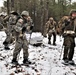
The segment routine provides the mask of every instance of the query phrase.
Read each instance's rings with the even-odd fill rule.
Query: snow
[[[19,67],[21,66],[13,67],[12,68],[12,64],[9,62],[11,62],[13,57],[12,56],[14,48],[15,45],[13,44],[10,45],[11,50],[4,50],[4,48],[3,44],[2,44],[6,37],[6,36],[5,32],[1,31],[0,34],[0,75],[76,75],[76,67],[72,66],[66,66],[62,64],[63,48],[63,44],[62,46],[63,42],[64,39],[63,38],[57,35],[56,42],[57,46],[50,45],[46,44],[48,43],[48,39],[43,37],[44,36],[40,35],[42,34],[37,32],[32,34],[31,39],[31,41],[35,41],[33,40],[32,39],[35,39],[36,40],[39,36],[41,41],[41,38],[43,38],[43,40],[42,42],[47,46],[42,45],[37,47],[35,46],[33,46],[29,44],[29,60],[33,62],[34,62],[36,63],[28,66],[21,65],[23,66]],[[21,50],[20,54],[18,56],[18,60],[19,64],[24,63],[22,62],[23,60],[23,50]],[[73,61],[74,60],[76,64],[76,53],[75,55],[76,51],[75,50]],[[28,39],[30,36],[28,33],[27,35],[27,39],[30,40]],[[53,39],[53,38],[52,36],[51,43]],[[76,50],[76,48],[74,49]]]

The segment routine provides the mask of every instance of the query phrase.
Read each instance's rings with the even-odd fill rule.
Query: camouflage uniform
[[[67,22],[68,24],[69,16],[63,16],[58,23],[57,29],[57,33],[61,36],[63,33],[63,27],[64,27]]]
[[[18,20],[18,21],[15,27],[16,35],[16,42],[15,49],[13,53],[13,58],[12,63],[18,63],[17,60],[17,56],[20,52],[23,47],[23,59],[24,57],[23,63],[26,63],[28,60],[29,53],[28,52],[28,42],[26,38],[25,32],[28,26],[27,18],[29,15],[27,11],[23,11],[21,15],[22,15],[22,18]],[[25,15],[26,18],[24,18]]]
[[[55,45],[56,37],[56,23],[53,19],[52,17],[48,19],[50,20],[46,23],[45,27],[46,29],[45,30],[44,37],[48,32],[48,44],[51,44],[51,40],[52,34],[54,36],[53,43],[53,45]]]
[[[8,46],[8,44],[11,44],[15,39],[15,32],[14,28],[16,24],[16,22],[18,18],[18,13],[13,11],[13,12],[10,13],[10,15],[5,17],[4,21],[7,21],[8,22],[7,27],[6,31],[5,29],[6,36],[7,34],[5,41],[2,43],[5,45],[5,49],[10,49]]]
[[[64,61],[70,63],[70,64],[74,64],[74,63],[73,59],[72,61],[74,53],[75,42],[76,32],[76,28],[74,22],[75,22],[75,18],[72,18],[72,15],[70,18],[70,21],[63,27],[64,31],[63,35],[64,39],[64,44],[63,42],[64,47],[64,51],[63,58]],[[76,17],[76,16],[75,15],[75,17]]]
[[[4,28],[4,23],[3,18],[4,20],[4,15],[0,15],[0,30]]]

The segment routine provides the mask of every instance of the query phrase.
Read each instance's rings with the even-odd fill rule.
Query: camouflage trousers
[[[15,48],[13,54],[13,58],[16,59],[17,59],[18,54],[20,53],[21,49],[23,49],[23,56],[24,60],[26,57],[27,59],[29,55],[28,50],[28,43],[27,39],[23,39],[19,38],[16,40]]]
[[[56,38],[56,32],[51,30],[48,32],[48,43],[51,43],[51,38],[53,34],[53,44],[55,44]]]
[[[6,38],[4,42],[7,42],[7,44],[5,44],[5,46],[9,44],[13,43],[13,42],[15,39],[15,35],[16,35],[14,30],[14,26],[10,26],[5,30],[6,36]]]
[[[66,60],[64,59],[72,60],[73,59],[74,51],[75,43],[74,38],[67,36],[68,37],[64,37],[64,41],[63,46],[64,44],[64,50],[63,59]]]
[[[13,42],[15,39],[15,37],[11,35],[13,34],[8,31],[4,33],[6,33],[6,38],[4,42],[3,43],[5,47],[8,47],[9,44],[13,43]]]

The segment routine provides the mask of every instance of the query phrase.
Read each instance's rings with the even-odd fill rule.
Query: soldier
[[[59,20],[57,28],[57,33],[61,36],[63,32],[63,28],[61,27],[63,27],[68,23],[69,17],[70,16],[64,16]]]
[[[64,50],[63,59],[65,64],[69,64],[74,65],[75,64],[73,60],[71,59],[73,59],[74,51],[75,43],[76,31],[76,27],[74,23],[76,18],[76,10],[71,10],[70,15],[70,19],[69,17],[67,21],[64,22],[66,22],[65,25],[65,27],[64,25],[62,29],[64,30],[63,34],[64,40],[63,44],[64,46]]]
[[[17,56],[20,52],[23,47],[23,56],[24,60],[23,58],[23,63],[26,63],[31,64],[31,63],[28,59],[29,54],[28,51],[28,42],[25,35],[25,32],[28,26],[28,18],[29,14],[28,11],[23,11],[21,14],[22,18],[19,19],[15,27],[15,30],[17,34],[16,35],[16,42],[15,49],[13,53],[13,56],[12,63],[18,64],[17,57]]]
[[[14,26],[15,26],[17,21],[19,17],[19,14],[17,12],[13,11],[12,11],[8,17],[7,15],[4,19],[4,23],[6,20],[7,24],[7,28],[5,29],[6,37],[5,41],[3,43],[5,47],[3,47],[7,50],[9,50],[10,49],[8,45],[12,43],[15,39],[15,33]]]
[[[48,32],[48,44],[51,44],[51,38],[53,34],[53,45],[56,45],[55,40],[56,42],[56,23],[52,17],[50,17],[49,20],[45,25],[45,31],[44,35],[45,37]]]

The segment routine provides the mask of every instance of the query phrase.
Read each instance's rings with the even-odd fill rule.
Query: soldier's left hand
[[[31,31],[33,28],[33,26],[31,26],[30,29]]]
[[[46,35],[42,35],[46,38],[48,36]]]
[[[23,34],[20,34],[19,37],[23,37]]]

